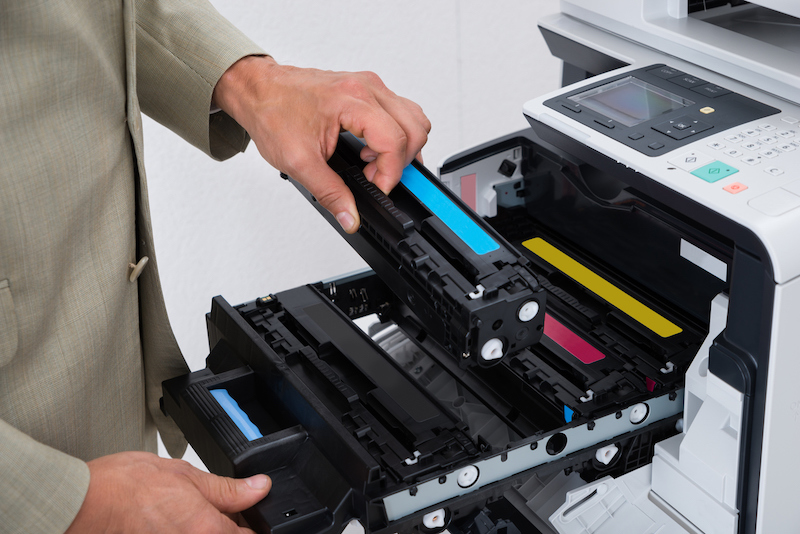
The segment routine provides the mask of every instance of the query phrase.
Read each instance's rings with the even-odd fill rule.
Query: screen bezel
[[[569,97],[570,101],[580,105],[627,127],[632,127],[669,113],[686,108],[694,104],[695,102],[659,87],[651,84],[633,76],[628,76]],[[656,113],[650,113],[645,117],[636,117],[619,107],[614,107],[597,99],[599,95],[606,95],[613,91],[618,91],[631,86],[635,86],[650,95],[654,95],[671,104],[669,107],[665,107]]]

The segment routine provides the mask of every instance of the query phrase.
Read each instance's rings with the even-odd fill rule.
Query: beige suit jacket
[[[156,425],[172,455],[181,455],[186,444],[180,432],[159,410],[160,382],[187,370],[169,326],[156,268],[143,159],[141,110],[213,157],[223,160],[243,150],[249,141],[245,131],[223,112],[209,116],[210,97],[218,78],[233,62],[246,55],[264,53],[203,0],[29,0],[0,2],[0,178],[0,519],[0,532],[64,532],[82,504],[90,477],[84,461],[104,454],[133,449],[154,450]],[[129,282],[130,266],[146,255],[151,260],[136,283]]]

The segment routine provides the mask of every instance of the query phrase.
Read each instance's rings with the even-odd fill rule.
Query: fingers
[[[403,170],[406,165],[406,154],[407,138],[405,133],[396,121],[382,108],[366,103],[362,103],[349,110],[348,114],[342,117],[342,126],[355,135],[364,139],[367,146],[376,154],[375,159],[366,166],[363,171],[367,179],[371,181],[381,189],[387,193],[398,183]]]
[[[419,105],[407,99],[399,97],[387,89],[377,95],[378,102],[398,124],[403,130],[407,138],[406,147],[407,160],[406,165],[411,162],[427,142],[431,128],[431,124]]]
[[[333,214],[337,221],[347,233],[355,233],[360,225],[360,219],[352,192],[342,180],[327,164],[324,160],[311,160],[292,176],[306,188],[323,207]]]
[[[361,155],[363,160],[369,162],[364,170],[365,176],[387,194],[399,182],[403,170],[419,152],[427,141],[427,136],[430,130],[430,123],[418,105],[406,99],[399,97],[387,89],[374,73],[360,73],[356,75],[366,84],[364,88],[351,87],[359,101],[344,112],[341,117],[342,126],[357,136],[364,139],[366,146]],[[369,94],[369,99],[364,96],[364,91]]]
[[[360,159],[368,163],[374,161],[379,154],[367,146],[364,146],[360,153]],[[420,163],[424,165],[424,161],[423,156],[421,150],[416,155],[415,159]]]
[[[359,228],[359,219],[352,193],[325,162],[333,152],[341,127],[366,141],[367,146],[362,152],[362,158],[368,162],[364,169],[365,177],[387,194],[399,181],[404,169],[420,151],[427,139],[431,124],[418,105],[391,92],[375,73],[340,73],[278,65],[272,59],[255,58],[235,63],[217,84],[214,94],[215,102],[247,130],[264,158],[276,168],[298,180],[327,209],[332,213],[347,232],[352,233]]]
[[[406,99],[401,98],[386,90],[390,94],[379,93],[378,101],[388,113],[397,123],[403,131],[405,138],[405,144],[401,172],[420,153],[422,148],[427,142],[431,127],[430,123],[418,105]],[[386,192],[395,186],[400,179],[399,175],[395,176],[391,167],[385,166],[379,153],[374,162],[375,172],[371,180],[380,188]],[[370,176],[371,169],[367,168],[364,175]],[[365,138],[365,140],[369,147],[369,140]]]
[[[181,460],[160,458],[153,454],[140,452],[122,452],[93,460],[87,463],[90,473],[89,489],[80,510],[66,533],[101,532],[189,532],[201,534],[253,534],[249,528],[243,528],[227,515],[253,506],[267,495],[271,487],[271,480],[264,474],[241,480],[219,477],[201,471]]]
[[[205,499],[221,512],[226,513],[236,513],[251,507],[264,498],[271,489],[271,479],[265,475],[257,475],[244,479],[236,479],[218,476],[193,469],[185,473]],[[221,516],[234,527],[235,523],[225,516]]]
[[[208,532],[212,532],[216,534],[255,534],[254,531],[225,515],[217,513],[217,521],[212,521],[210,525],[208,522],[205,526],[208,527]]]
[[[362,161],[368,162],[368,163],[373,161],[378,157],[378,152],[374,151],[368,146],[364,146],[360,153],[360,157]]]

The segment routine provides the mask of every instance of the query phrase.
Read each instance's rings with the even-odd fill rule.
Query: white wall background
[[[390,89],[420,104],[434,126],[422,155],[433,170],[448,154],[527,126],[521,111],[523,102],[560,86],[560,62],[551,56],[535,24],[540,16],[558,11],[558,0],[503,0],[491,2],[476,0],[352,0],[344,2],[253,0],[211,0],[218,10],[282,63],[333,70],[371,70],[379,74]],[[213,161],[158,124],[146,118],[144,126],[146,164],[158,261],[167,307],[177,339],[192,370],[203,368],[208,349],[204,318],[213,296],[222,295],[233,304],[362,268],[366,265],[292,186],[279,178],[278,172],[262,160],[253,144],[245,153],[223,163]],[[196,456],[186,458],[197,464]]]

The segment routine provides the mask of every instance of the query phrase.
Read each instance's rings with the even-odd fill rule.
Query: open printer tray
[[[547,532],[547,506],[535,511],[525,503],[548,500],[542,493],[552,484],[569,484],[560,479],[594,480],[607,475],[618,476],[651,462],[654,443],[674,434],[683,408],[682,376],[706,334],[694,318],[641,289],[629,286],[595,259],[583,255],[535,224],[525,228],[526,239],[511,239],[527,257],[547,294],[547,314],[542,342],[509,356],[496,366],[462,368],[425,330],[413,312],[372,272],[296,288],[233,307],[217,296],[207,319],[211,350],[206,369],[165,382],[163,406],[213,473],[240,477],[263,472],[273,477],[274,491],[244,515],[255,531],[277,533],[340,532],[351,519],[359,519],[368,532],[496,532]],[[575,267],[546,255],[553,250],[567,252],[573,260],[678,329],[666,338],[607,303],[540,256],[568,269]],[[352,320],[374,314],[379,318],[366,334]]]

